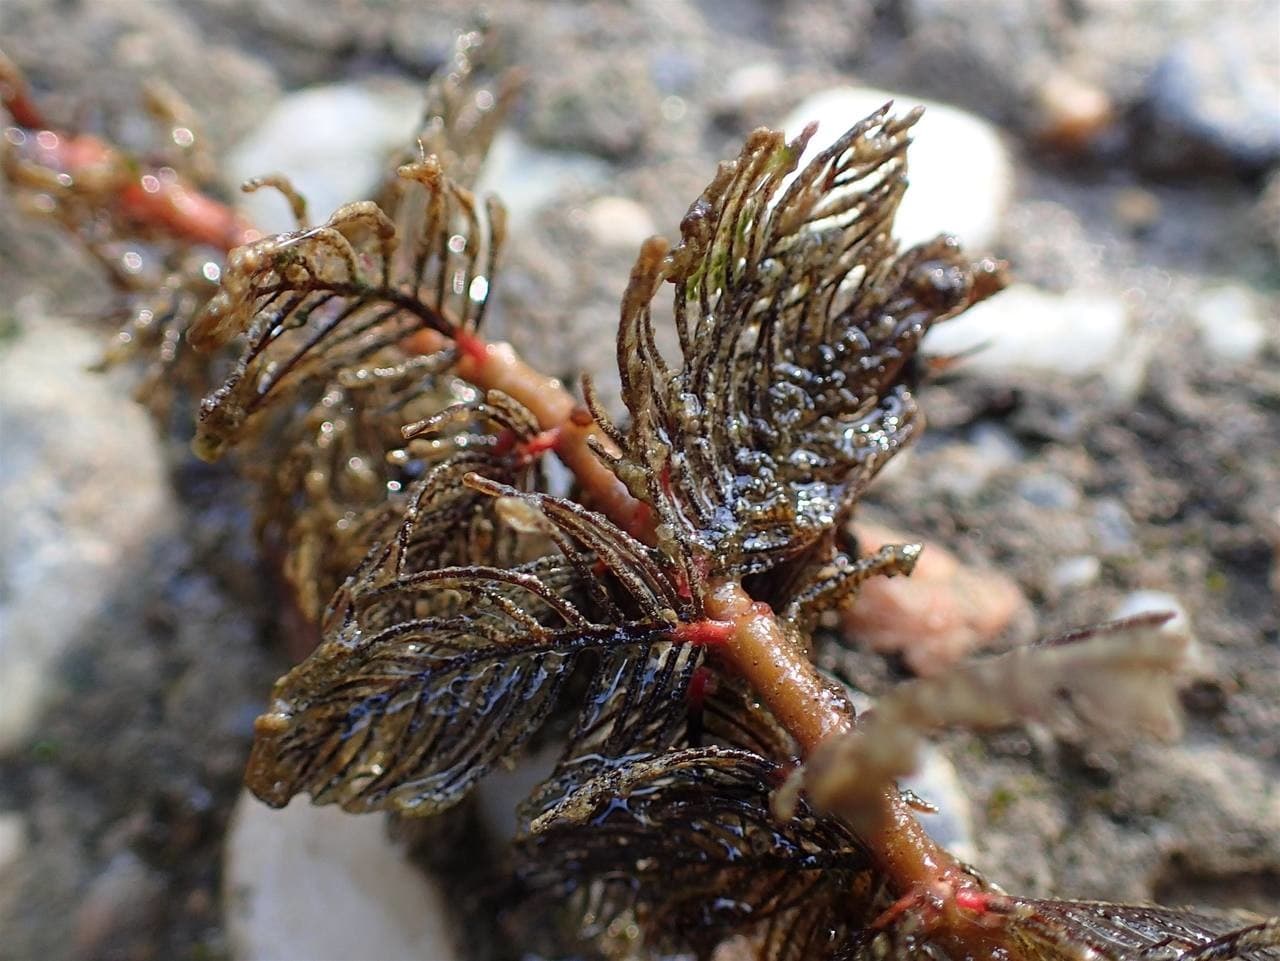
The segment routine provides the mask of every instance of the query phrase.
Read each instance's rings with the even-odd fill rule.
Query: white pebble
[[[1254,359],[1261,351],[1267,339],[1264,324],[1259,315],[1259,309],[1256,297],[1249,289],[1237,284],[1226,284],[1205,289],[1196,296],[1192,308],[1192,315],[1207,348],[1220,359],[1231,362],[1247,362]]]
[[[477,194],[496,194],[507,208],[508,224],[513,231],[526,225],[536,213],[569,188],[588,188],[604,183],[609,169],[607,162],[581,152],[547,150],[533,146],[511,131],[505,130],[497,135],[486,160],[477,185]]]
[[[606,196],[593,201],[584,209],[582,223],[588,234],[600,245],[613,248],[635,249],[645,240],[656,233],[654,222],[645,208],[637,202],[629,198],[617,196]]]
[[[0,812],[0,884],[4,881],[9,872],[18,864],[26,852],[27,844],[27,831],[24,817],[18,812]]]
[[[368,198],[391,167],[389,160],[395,151],[411,147],[423,109],[422,85],[383,80],[377,83],[343,83],[306,88],[280,99],[253,130],[229,154],[224,165],[233,188],[251,177],[283,172],[306,198],[311,222],[321,223],[342,204]],[[295,225],[286,201],[271,189],[244,196],[240,204],[257,226],[272,232],[292,230]]]
[[[935,354],[970,354],[961,361],[960,371],[999,377],[1010,371],[1049,372],[1076,378],[1101,373],[1118,392],[1128,394],[1134,387],[1128,365],[1136,362],[1138,348],[1128,336],[1129,326],[1125,305],[1117,298],[1101,292],[1084,291],[1056,294],[1027,285],[1015,284],[957,317],[933,328],[924,340],[927,352]]]
[[[744,65],[735,69],[728,74],[725,80],[723,97],[726,104],[735,108],[743,108],[754,102],[774,94],[785,84],[786,76],[781,67],[769,60]]]
[[[1090,555],[1080,555],[1062,559],[1050,572],[1048,578],[1049,586],[1054,593],[1061,594],[1087,587],[1097,581],[1101,573],[1101,562],[1097,557]]]
[[[943,459],[941,467],[930,480],[935,490],[963,501],[977,496],[996,473],[1020,462],[1024,458],[1021,446],[1006,430],[993,424],[981,423],[973,428],[967,442],[950,444],[940,453]],[[899,454],[890,463],[891,469],[903,455]],[[912,449],[903,452],[909,455]]]
[[[894,232],[906,248],[944,233],[957,235],[967,249],[980,252],[991,244],[1013,190],[1012,163],[996,129],[986,121],[950,106],[873,88],[841,87],[827,90],[804,101],[782,122],[788,137],[798,134],[810,120],[820,125],[802,160],[802,164],[834,141],[850,127],[892,99],[895,113],[902,115],[919,105],[926,106],[925,114],[912,130],[908,159],[910,185],[897,215]]]
[[[379,815],[351,815],[337,808],[312,806],[305,797],[296,798],[283,810],[272,810],[245,792],[236,805],[225,846],[224,901],[232,956],[242,961],[366,961],[371,958],[453,960],[459,957],[450,932],[444,900],[438,885],[406,860],[404,853],[387,838],[385,818]]]

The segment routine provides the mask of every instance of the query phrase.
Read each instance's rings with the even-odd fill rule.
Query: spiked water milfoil
[[[286,181],[266,179],[292,200],[299,229],[276,236],[237,235],[214,292],[172,277],[169,320],[199,352],[239,358],[200,407],[195,451],[210,459],[234,450],[259,485],[259,533],[281,569],[310,654],[278,682],[257,725],[246,783],[263,802],[280,807],[299,794],[350,810],[426,818],[457,806],[494,767],[512,763],[529,743],[561,732],[558,761],[519,809],[515,872],[522,898],[549,898],[565,927],[561,950],[602,951],[625,919],[629,956],[710,955],[728,942],[758,959],[1210,959],[1279,957],[1280,926],[1185,910],[1012,897],[929,839],[895,780],[911,771],[921,738],[948,727],[991,728],[1024,722],[1171,737],[1177,731],[1174,690],[1186,640],[1152,616],[1102,626],[901,685],[857,718],[846,689],[813,666],[822,615],[852,601],[868,577],[909,575],[921,547],[907,543],[862,556],[849,525],[859,499],[885,464],[921,431],[922,337],[1005,284],[1004,264],[966,255],[951,236],[899,251],[891,228],[905,189],[910,129],[921,117],[879,109],[800,166],[812,128],[793,139],[759,129],[690,206],[675,246],[658,237],[643,243],[623,297],[616,338],[624,420],[614,422],[588,380],[578,397],[483,335],[486,305],[500,278],[505,228],[501,204],[470,189],[512,89],[474,79],[465,38],[450,71],[433,85],[419,141],[375,200],[349,204],[315,227]],[[652,304],[669,295],[677,356],[660,352]],[[569,497],[550,494],[543,466],[557,457],[575,479]],[[19,158],[10,178],[34,188],[39,158]],[[155,213],[133,212],[130,224],[162,228]],[[19,124],[39,122],[25,99]]]

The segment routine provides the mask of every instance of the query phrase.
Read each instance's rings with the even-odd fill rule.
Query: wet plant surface
[[[547,416],[447,381],[423,397],[422,378],[441,379],[427,351],[406,365],[372,363],[425,328],[466,347],[500,226],[421,231],[429,256],[396,264],[374,212],[360,207],[244,266],[246,311],[224,331],[273,310],[244,366],[204,412],[201,448],[210,454],[227,438],[291,453],[277,470],[257,470],[259,526],[268,548],[263,566],[291,613],[245,584],[249,537],[228,479],[184,466],[189,534],[140,562],[174,606],[137,662],[110,651],[111,629],[73,651],[43,736],[11,765],[13,806],[41,812],[40,835],[70,834],[71,852],[44,845],[18,895],[21,944],[145,956],[158,928],[176,951],[220,950],[213,861],[268,655],[247,641],[254,634],[305,650],[327,599],[371,542],[382,542],[323,618],[326,643],[260,720],[250,785],[275,801],[302,787],[351,807],[430,808],[448,806],[495,760],[547,718],[571,747],[525,819],[536,829],[527,883],[549,884],[547,844],[575,853],[582,877],[609,867],[574,823],[632,833],[664,824],[660,802],[695,784],[703,842],[725,830],[725,848],[755,837],[749,858],[792,865],[815,843],[828,859],[806,863],[794,893],[744,870],[736,908],[644,890],[642,862],[672,854],[646,847],[631,870],[655,917],[696,918],[705,938],[743,926],[742,904],[783,922],[770,937],[815,953],[799,930],[856,944],[822,913],[824,883],[865,898],[868,921],[888,906],[860,843],[806,808],[804,837],[772,833],[769,849],[744,825],[767,811],[760,780],[796,750],[753,724],[717,732],[716,717],[742,718],[726,671],[703,710],[690,710],[688,691],[706,686],[705,653],[721,641],[710,581],[731,574],[801,624],[805,599],[829,599],[860,573],[815,553],[862,485],[860,474],[823,476],[826,463],[860,464],[859,447],[824,449],[822,431],[769,419],[780,389],[835,404],[834,417],[862,413],[863,402],[823,383],[822,357],[803,355],[792,375],[727,389],[742,361],[680,318],[681,305],[734,285],[734,259],[709,253],[764,224],[761,208],[708,248],[695,215],[675,256],[646,245],[624,305],[623,430],[587,428],[562,459],[615,441],[624,488],[595,491],[602,518],[537,494],[539,449],[549,446]],[[930,440],[867,496],[873,512],[1015,573],[1040,606],[1048,632],[1106,615],[1134,587],[1171,589],[1188,608],[1213,670],[1183,694],[1191,735],[1181,746],[1115,747],[1010,734],[950,742],[967,792],[979,803],[977,839],[985,872],[1013,892],[1164,900],[1274,911],[1270,732],[1275,731],[1274,468],[1276,385],[1264,368],[1213,360],[1185,328],[1159,328],[1148,377],[1133,400],[1118,400],[1099,385],[1016,375],[983,384],[954,371],[924,389]],[[219,638],[233,610],[240,622],[218,665],[203,736],[174,736],[200,699],[200,642],[155,665],[173,622],[187,628],[188,579],[206,585]],[[645,302],[661,276],[676,283],[685,383],[657,376]],[[975,487],[947,487],[957,461],[985,429],[1017,451]],[[443,199],[442,218],[469,221],[466,202],[410,157],[408,174],[382,198],[389,211],[413,192]],[[856,652],[825,648],[821,664],[871,694],[887,692],[895,668]],[[944,249],[923,252],[921,261],[971,274],[933,287],[935,316],[963,301],[976,269]],[[1056,908],[989,901],[980,907],[1036,931],[1079,923]],[[143,907],[96,929],[85,891],[129,887]],[[78,904],[74,933],[43,933],[37,882]],[[387,277],[407,268],[432,316],[390,311]],[[914,408],[906,394],[860,436],[882,432],[870,447],[891,448]],[[403,711],[409,701],[385,680],[404,673],[433,689],[434,718]],[[450,399],[462,407],[421,425],[411,443],[378,427],[388,410],[403,424],[429,417]],[[77,781],[93,784],[86,828],[63,829]],[[1071,557],[1094,557],[1097,584],[1076,591],[1060,566]],[[140,707],[115,737],[101,723],[127,690]],[[485,738],[455,740],[457,711],[478,711]],[[1101,935],[1138,949],[1153,921],[1132,915],[1128,934]],[[485,660],[513,631],[529,638],[528,652]],[[738,171],[777,155],[782,143],[748,145]],[[355,648],[374,688],[346,687]],[[576,723],[551,712],[556,699],[589,706]],[[657,748],[688,750],[648,768],[635,757]],[[43,240],[23,223],[16,262]],[[368,512],[391,489],[405,514]],[[654,807],[609,804],[624,786]],[[158,907],[166,877],[190,893]],[[743,452],[784,451],[771,462],[733,463]],[[1101,844],[1130,855],[1123,866],[1095,857]],[[101,776],[90,730],[110,746]],[[691,889],[716,863],[690,861]],[[506,273],[537,272],[514,251]],[[581,365],[609,383],[608,365],[583,361]],[[419,640],[439,664],[413,662]],[[649,515],[626,513],[627,497],[648,505]],[[1223,217],[1241,195],[1222,187]],[[105,894],[98,914],[126,914]],[[279,417],[255,409],[272,392]],[[706,403],[734,401],[702,422]],[[140,759],[178,755],[175,769]],[[234,263],[223,285],[237,291]],[[541,560],[548,537],[560,551]]]

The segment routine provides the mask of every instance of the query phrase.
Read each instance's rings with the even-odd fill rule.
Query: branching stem
[[[473,333],[463,332],[454,341],[459,357],[453,369],[454,374],[483,391],[498,390],[515,399],[532,413],[542,431],[555,432],[554,452],[577,479],[583,500],[640,540],[652,541],[651,514],[646,505],[632,496],[625,486],[591,449],[589,439],[593,438],[611,452],[617,452],[613,442],[603,433],[589,413],[558,380],[541,373],[526,362],[506,343],[488,343]],[[431,353],[449,346],[449,341],[435,330],[423,330],[408,338],[403,345],[410,352]]]
[[[729,665],[749,682],[784,728],[794,737],[804,757],[809,757],[825,739],[853,728],[854,711],[845,694],[819,676],[801,640],[764,604],[754,602],[738,582],[727,581],[711,586],[705,603],[709,616],[735,625],[730,639],[716,650]],[[931,839],[895,788],[886,791],[877,811],[860,810],[840,813],[864,830],[863,838],[896,891],[904,894],[945,884],[952,888],[969,876],[953,856]]]
[[[736,580],[710,584],[704,600],[707,617],[733,625],[724,641],[715,645],[716,652],[731,669],[748,681],[795,741],[806,758],[827,738],[851,729],[855,712],[844,693],[819,675],[803,642],[766,604],[756,602]],[[554,451],[577,478],[585,499],[625,530],[644,540],[652,541],[651,517],[646,505],[634,498],[586,443],[589,436],[612,450],[612,443],[560,382],[533,369],[508,344],[488,344],[468,333],[458,341],[459,358],[453,372],[481,390],[499,389],[528,407],[544,431],[558,430]],[[863,838],[897,892],[904,894],[946,886],[947,891],[963,885],[969,876],[955,858],[931,839],[896,789],[889,788],[884,795],[878,812],[849,812],[861,826],[869,825]],[[446,345],[442,337],[419,334],[413,346],[420,350],[437,350]]]
[[[714,647],[718,656],[755,689],[807,758],[828,738],[851,729],[855,713],[844,693],[820,677],[803,642],[766,604],[755,602],[738,582],[727,580],[705,586],[705,614],[717,623]],[[455,335],[456,375],[483,391],[499,390],[523,404],[535,417],[551,448],[577,479],[583,499],[638,539],[653,542],[653,512],[635,497],[592,449],[592,443],[613,454],[617,449],[590,414],[557,380],[542,374],[521,359],[509,345],[486,343],[472,332]],[[42,139],[44,153],[33,167],[31,176],[59,169],[75,178],[93,176],[98,199],[116,214],[149,230],[228,250],[262,236],[243,216],[179,178],[141,171],[120,150],[92,136],[58,133]],[[905,896],[944,885],[951,891],[965,888],[966,871],[928,836],[897,790],[889,788],[870,820],[866,811],[840,812],[867,828],[862,836],[896,891]],[[25,128],[47,127],[18,70],[0,54],[0,100],[15,122]],[[395,305],[416,313],[428,326],[401,343],[407,353],[433,353],[451,345],[445,330],[451,326],[408,297]]]

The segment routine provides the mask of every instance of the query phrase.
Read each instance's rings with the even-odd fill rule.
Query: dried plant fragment
[[[504,233],[502,207],[493,201],[484,206],[445,175],[436,156],[400,167],[397,189],[384,191],[397,219],[369,200],[342,207],[323,225],[263,239],[233,251],[223,273],[222,288],[192,325],[189,340],[206,353],[239,340],[243,354],[230,376],[202,405],[195,446],[200,455],[214,459],[230,446],[241,446],[248,473],[257,475],[261,492],[258,508],[261,540],[279,557],[294,601],[307,624],[317,623],[331,595],[370,548],[395,529],[406,491],[435,461],[427,441],[405,455],[401,426],[431,417],[450,404],[476,402],[476,390],[446,372],[457,355],[447,344],[474,334],[481,324]],[[426,126],[438,141],[467,116],[457,77],[436,85]],[[477,448],[497,441],[481,413],[468,429],[453,428],[458,444],[469,435]],[[406,343],[425,329],[448,336],[437,353],[422,355]],[[464,152],[467,157],[487,144],[489,134],[478,128]],[[472,470],[492,467],[487,461],[473,463]],[[502,480],[516,480],[495,466]]]
[[[1017,649],[996,657],[975,661],[939,676],[903,683],[878,700],[872,710],[862,716],[855,732],[825,742],[778,800],[784,813],[795,800],[795,790],[802,785],[819,809],[838,811],[857,825],[877,816],[875,801],[886,786],[915,769],[922,740],[928,734],[951,726],[987,730],[1035,720],[1057,731],[1077,731],[1084,726],[1129,734],[1135,731],[1170,739],[1179,732],[1175,680],[1181,670],[1188,638],[1160,629],[1168,615],[1146,615],[1078,632],[1067,643]]]
[[[421,329],[436,330],[452,339],[479,326],[503,235],[503,213],[495,202],[482,214],[471,194],[445,180],[437,161],[431,159],[402,169],[402,175],[422,183],[428,191],[428,217],[420,234],[403,247],[394,222],[375,204],[366,200],[342,207],[322,226],[267,238],[233,251],[224,274],[222,288],[193,326],[189,338],[199,350],[212,350],[243,335],[246,348],[234,374],[202,406],[196,449],[203,456],[214,459],[228,445],[236,443],[257,414],[278,397],[291,398],[308,384],[331,382],[343,371],[364,371],[364,378],[380,376],[383,367],[393,376],[406,364],[426,365],[427,358],[408,359],[398,345]]]

